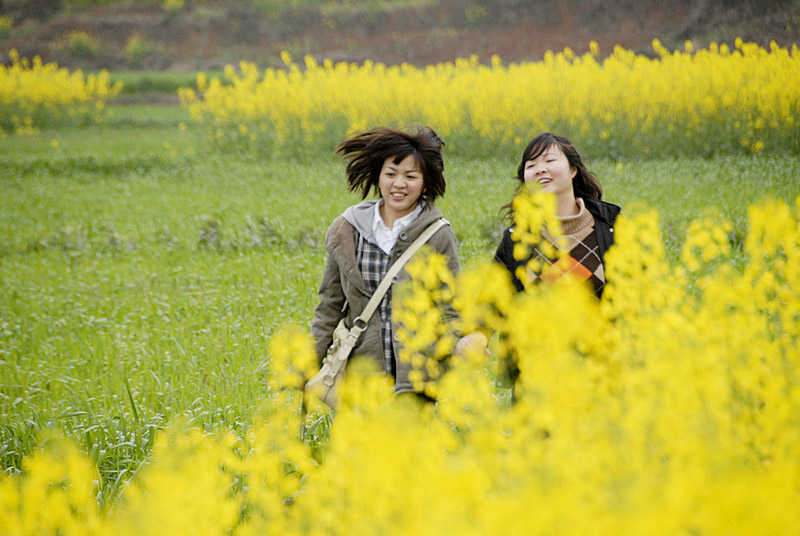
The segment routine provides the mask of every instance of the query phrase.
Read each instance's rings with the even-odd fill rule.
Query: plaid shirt
[[[375,292],[389,268],[390,262],[390,256],[385,253],[376,245],[366,240],[359,234],[356,256],[357,264],[370,294]],[[396,372],[393,351],[392,337],[391,286],[384,296],[378,308],[380,316],[381,330],[384,361],[384,371],[394,377]]]

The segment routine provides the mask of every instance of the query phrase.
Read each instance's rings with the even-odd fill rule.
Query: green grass
[[[161,93],[174,95],[180,87],[196,87],[196,72],[171,71],[118,71],[110,73],[110,81],[112,85],[118,81],[123,83],[122,95],[139,95],[149,93]],[[228,82],[222,70],[203,71],[209,78],[216,77],[224,84]]]
[[[200,131],[178,128],[186,113],[177,107],[119,107],[106,125],[45,130],[35,137],[7,137],[0,146],[0,322],[0,462],[5,471],[18,471],[23,455],[31,452],[42,429],[58,427],[80,443],[98,464],[104,479],[103,498],[111,497],[147,456],[155,432],[178,415],[207,428],[222,426],[243,432],[265,394],[263,365],[269,361],[269,337],[287,322],[308,327],[325,258],[323,241],[329,221],[359,198],[344,191],[343,165],[333,154],[308,148],[304,159],[286,160],[208,150]],[[800,156],[732,157],[636,161],[620,165],[609,160],[588,161],[604,183],[606,198],[632,213],[646,206],[658,209],[670,258],[677,258],[687,224],[713,206],[733,222],[737,237],[745,234],[747,205],[769,195],[793,202],[799,194]],[[448,192],[439,205],[459,238],[462,266],[490,259],[502,229],[497,210],[512,197],[517,154],[482,160],[447,157]]]

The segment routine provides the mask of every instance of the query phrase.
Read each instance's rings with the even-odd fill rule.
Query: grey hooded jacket
[[[365,307],[370,297],[367,288],[356,261],[356,251],[359,232],[368,240],[371,235],[372,212],[377,201],[365,201],[346,210],[344,214],[336,218],[328,229],[325,245],[328,256],[319,290],[319,303],[316,307],[311,327],[317,356],[320,363],[332,341],[332,333],[341,318],[346,317],[348,328]],[[401,232],[391,254],[390,262],[394,262],[422,232],[430,224],[443,216],[432,203],[426,203],[420,215]],[[383,371],[383,348],[379,314],[374,314],[353,351],[352,356],[366,356],[375,359],[379,369]],[[456,240],[451,228],[447,225],[438,230],[428,242],[431,249],[448,257],[448,266],[455,275],[459,270]],[[412,370],[411,364],[399,360],[401,346],[396,337],[397,326],[393,321],[393,340],[396,372],[395,389],[397,393],[417,390],[409,379],[409,374]],[[411,278],[404,268],[398,275],[391,288]],[[449,308],[445,313],[447,320],[454,318],[456,314]],[[423,370],[426,382],[431,380]]]

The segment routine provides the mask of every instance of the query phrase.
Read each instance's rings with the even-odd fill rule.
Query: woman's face
[[[389,157],[384,161],[379,178],[379,189],[384,202],[384,218],[388,226],[395,220],[408,214],[414,209],[424,189],[424,178],[422,173],[418,168],[417,163],[413,155],[409,155],[397,164],[394,163],[395,157]]]
[[[526,184],[531,186],[537,185],[547,192],[553,193],[557,195],[572,191],[572,180],[577,173],[577,169],[569,164],[568,160],[556,143],[549,147],[536,157],[525,162],[523,178]]]

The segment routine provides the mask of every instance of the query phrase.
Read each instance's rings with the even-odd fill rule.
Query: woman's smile
[[[557,145],[553,145],[545,150],[539,155],[527,161],[524,168],[524,182],[529,183],[534,183],[548,191],[558,195],[572,192],[572,180],[578,170],[570,165],[566,157]]]
[[[408,214],[415,208],[424,188],[424,178],[413,155],[409,155],[399,162],[395,162],[396,157],[390,157],[386,159],[380,173],[379,180],[379,188],[384,202],[381,208],[381,214],[387,227],[391,228],[395,220]]]

